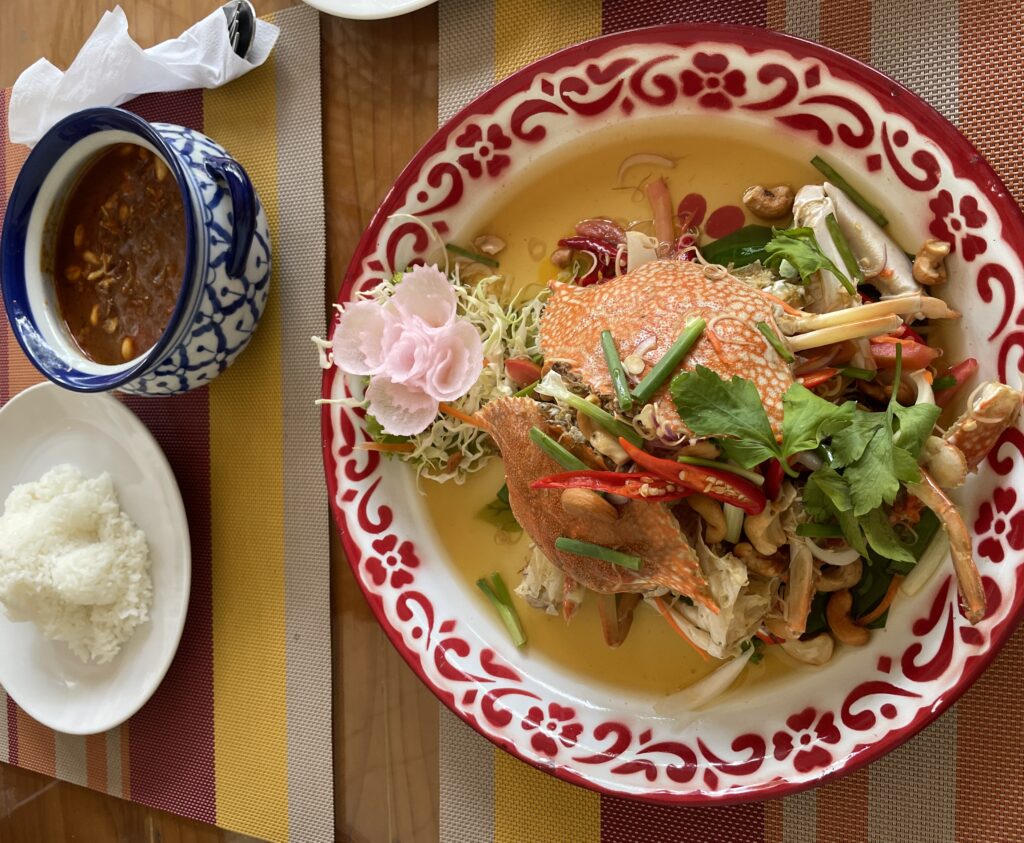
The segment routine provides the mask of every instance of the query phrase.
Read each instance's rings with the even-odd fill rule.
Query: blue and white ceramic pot
[[[209,382],[232,363],[249,342],[265,307],[270,284],[270,241],[266,217],[246,171],[220,146],[199,132],[170,124],[150,123],[129,112],[114,108],[91,108],[73,114],[55,125],[31,152],[19,174],[9,200],[0,245],[0,269],[5,307],[14,335],[33,364],[51,381],[75,391],[91,392],[115,389],[144,395],[164,395],[186,391]],[[126,142],[144,146],[164,160],[179,185],[185,210],[186,256],[184,277],[173,315],[157,343],[134,359],[119,365],[101,365],[84,356],[71,337],[59,313],[53,281],[42,259],[60,205],[82,170],[102,148]]]

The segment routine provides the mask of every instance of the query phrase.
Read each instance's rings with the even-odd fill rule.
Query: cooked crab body
[[[639,356],[645,368],[636,376],[641,379],[664,355],[691,321],[703,317],[707,328],[681,363],[680,370],[691,371],[701,364],[727,379],[737,375],[755,382],[773,426],[778,427],[782,416],[782,397],[794,380],[789,366],[761,334],[756,324],[763,321],[781,337],[773,315],[772,301],[756,289],[728,275],[721,267],[703,266],[689,261],[663,260],[649,263],[624,276],[585,288],[556,282],[540,322],[539,344],[547,365],[559,364],[603,401],[613,401],[613,386],[601,343],[601,331],[610,330],[622,359]],[[670,397],[667,380],[653,398],[660,424],[685,434],[686,430]]]
[[[587,444],[575,444],[541,412],[539,403],[529,398],[506,398],[489,403],[479,414],[500,449],[505,468],[510,506],[519,523],[549,559],[571,579],[598,593],[645,592],[667,588],[716,609],[698,560],[671,511],[664,504],[632,500],[619,508],[619,518],[610,522],[581,516],[565,510],[560,503],[561,490],[531,489],[532,482],[564,469],[530,441],[530,429],[536,426],[557,440],[586,462],[598,457]],[[557,549],[554,542],[560,537],[582,540],[639,557],[642,561],[639,571]]]

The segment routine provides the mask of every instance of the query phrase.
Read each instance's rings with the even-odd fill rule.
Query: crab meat
[[[500,449],[505,467],[510,506],[519,523],[552,563],[579,584],[599,593],[646,592],[664,588],[683,594],[717,611],[695,552],[687,542],[676,519],[665,505],[646,501],[630,501],[621,507],[618,520],[604,522],[567,513],[560,505],[560,490],[534,490],[530,485],[539,478],[559,472],[563,469],[529,440],[530,428],[537,427],[558,439],[560,431],[543,416],[537,402],[528,398],[506,398],[488,403],[479,415]],[[643,562],[637,571],[559,550],[554,543],[560,536],[586,541],[639,557]],[[584,461],[599,459],[588,445],[576,445],[571,448]]]
[[[797,226],[811,228],[821,251],[837,267],[843,267],[843,260],[828,230],[826,219],[831,214],[838,215],[834,202],[823,186],[811,184],[803,187],[797,192],[793,206],[794,222]],[[845,309],[857,303],[857,298],[849,292],[831,271],[823,269],[815,273],[807,289],[808,309],[814,312],[830,312]]]
[[[1022,393],[1004,384],[996,382],[986,382],[979,386],[968,401],[968,409],[954,422],[945,435],[945,441],[956,447],[965,455],[968,472],[975,471],[1006,429],[1016,422],[1022,402]]]
[[[702,364],[727,379],[737,374],[755,383],[770,419],[776,428],[781,424],[783,394],[794,382],[788,364],[770,347],[755,325],[762,320],[777,331],[772,301],[757,290],[724,273],[720,267],[706,267],[687,261],[659,260],[599,285],[580,287],[555,282],[540,322],[539,343],[547,365],[562,364],[604,402],[614,401],[612,382],[601,344],[601,332],[609,329],[621,348],[635,348],[645,365],[642,378],[662,357],[691,320],[701,316],[708,325],[679,368],[690,372]],[[653,397],[659,423],[672,431],[686,431],[668,391],[669,378]]]

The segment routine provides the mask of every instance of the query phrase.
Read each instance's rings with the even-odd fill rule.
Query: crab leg
[[[966,457],[968,471],[974,471],[996,443],[1001,435],[1016,419],[1020,410],[1022,397],[1021,392],[1001,383],[987,381],[976,390],[968,408],[954,423],[946,433],[945,440],[958,448]]]
[[[973,626],[985,617],[986,599],[979,572],[974,560],[970,534],[958,509],[926,471],[921,470],[921,482],[907,485],[908,492],[934,511],[941,521],[949,539],[951,555],[967,619]]]

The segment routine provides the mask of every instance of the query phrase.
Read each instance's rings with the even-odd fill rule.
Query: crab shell
[[[543,416],[536,401],[529,398],[505,398],[490,402],[478,413],[502,453],[511,510],[525,531],[556,566],[578,583],[598,593],[645,592],[660,588],[669,588],[717,610],[697,558],[671,511],[662,503],[631,500],[619,509],[619,519],[610,523],[569,514],[560,505],[561,490],[531,489],[534,480],[565,470],[530,440],[530,428],[538,427],[557,441],[563,432]],[[643,562],[637,571],[556,549],[555,540],[560,537],[583,540],[639,557]],[[573,445],[566,436],[561,443],[587,463],[600,458],[587,446]]]
[[[1022,397],[1021,392],[999,382],[986,382],[979,387],[971,398],[968,407],[946,432],[945,440],[959,449],[964,455],[968,471],[975,471],[997,442],[1002,433],[1015,422],[1021,409]]]
[[[763,321],[782,337],[772,313],[772,301],[754,288],[728,275],[721,267],[700,265],[689,261],[663,260],[648,263],[629,273],[599,285],[581,287],[555,282],[540,321],[539,344],[547,366],[560,362],[603,401],[611,401],[615,395],[601,343],[601,332],[610,329],[621,359],[641,350],[645,368],[641,378],[661,359],[691,320],[701,316],[708,326],[683,360],[680,370],[692,371],[700,364],[728,379],[735,375],[754,382],[775,431],[781,426],[783,393],[794,383],[790,368],[755,326]],[[669,393],[670,377],[653,396],[659,422],[674,432],[687,433]]]

